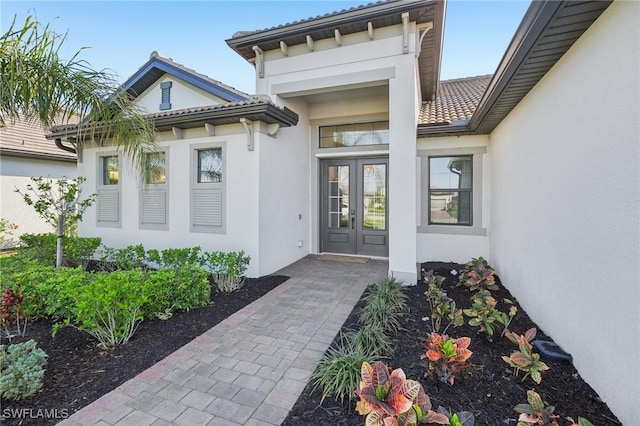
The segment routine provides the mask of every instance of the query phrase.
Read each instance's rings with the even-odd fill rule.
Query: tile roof
[[[269,104],[276,106],[268,96],[252,96],[245,100],[202,106],[194,107],[178,110],[168,110],[146,115],[146,117],[153,119],[160,118],[178,116],[191,114],[201,112],[203,112],[247,106],[252,105],[265,104]]]
[[[76,158],[76,154],[64,151],[56,147],[54,141],[45,139],[46,130],[41,124],[39,120],[35,119],[29,120],[20,117],[13,120],[9,119],[5,119],[5,127],[0,128],[0,152],[3,155],[11,155],[25,157],[31,157],[55,159],[65,161],[74,161]]]
[[[158,112],[144,115],[145,117],[156,122],[156,127],[160,121],[164,129],[170,123],[184,122],[184,119],[195,121],[200,120],[204,117],[219,116],[229,112],[232,117],[223,124],[238,122],[238,117],[245,115],[260,114],[265,111],[270,114],[268,111],[275,113],[276,115],[281,114],[280,118],[261,116],[256,119],[262,119],[269,118],[278,121],[285,126],[297,124],[298,116],[294,112],[285,107],[280,107],[271,101],[270,97],[263,95],[254,95],[245,100],[228,102],[225,103],[194,107],[177,110],[171,110]],[[73,132],[77,132],[80,127],[76,124],[71,125],[52,126],[51,133],[46,136],[50,138],[62,135],[67,135]],[[258,111],[252,107],[259,107]]]
[[[235,88],[212,78],[204,74],[198,72],[181,64],[176,62],[171,58],[165,56],[156,51],[153,51],[150,56],[150,59],[155,58],[172,65],[187,73],[200,78],[212,84],[223,88],[227,90],[236,94],[241,97],[248,98],[250,95]]]
[[[423,102],[421,108],[419,119],[419,125],[440,125],[449,124],[455,121],[462,120],[469,120],[475,111],[493,75],[479,76],[441,81],[434,101]]]
[[[249,31],[236,31],[231,38],[235,38],[283,28],[320,19],[339,15],[345,13],[354,11],[386,3],[390,3],[397,2],[397,0],[381,0],[377,1],[355,6],[337,11],[293,21],[288,23],[278,25],[266,28]]]
[[[161,55],[155,51],[151,53],[147,62],[144,64],[131,76],[124,82],[122,87],[133,96],[136,97],[141,94],[166,73],[181,79],[203,90],[227,101],[237,101],[249,98],[248,94],[198,72],[172,60],[172,59]]]

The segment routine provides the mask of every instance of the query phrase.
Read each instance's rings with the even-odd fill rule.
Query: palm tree
[[[44,126],[49,128],[55,124],[69,124],[74,121],[83,124],[77,127],[77,140],[89,138],[102,145],[110,141],[121,148],[141,177],[148,166],[148,152],[157,150],[154,125],[146,118],[127,93],[120,89],[113,74],[106,70],[94,71],[86,61],[79,59],[80,49],[68,62],[59,57],[59,52],[67,36],[56,34],[48,25],[42,26],[38,21],[29,16],[21,28],[17,27],[15,17],[9,29],[0,36],[0,127],[4,126],[5,120],[38,118]]]
[[[78,123],[76,140],[80,141],[89,138],[99,144],[113,143],[122,148],[141,180],[150,166],[150,152],[156,151],[157,145],[153,123],[146,118],[126,92],[120,89],[114,76],[105,70],[94,71],[87,62],[78,58],[80,50],[68,62],[59,57],[59,51],[66,38],[52,31],[48,24],[43,27],[38,21],[29,16],[21,28],[16,28],[16,17],[7,31],[0,36],[0,127],[4,127],[5,120],[38,119],[46,127],[61,124]],[[61,266],[64,213],[59,213],[57,243],[57,266]],[[66,202],[61,199],[62,205],[57,209],[67,209]],[[76,150],[59,144],[63,148],[72,151]]]

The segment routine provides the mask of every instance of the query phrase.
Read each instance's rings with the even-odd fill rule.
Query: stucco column
[[[409,286],[415,284],[417,279],[416,254],[416,130],[417,123],[416,104],[417,94],[414,55],[403,55],[402,66],[397,66],[395,78],[389,80],[389,130],[390,134],[389,155],[389,273]]]

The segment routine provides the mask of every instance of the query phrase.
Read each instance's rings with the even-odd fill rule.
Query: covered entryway
[[[320,208],[320,251],[325,252],[387,257],[388,253],[388,158],[360,158],[356,159],[335,159],[321,161]]]

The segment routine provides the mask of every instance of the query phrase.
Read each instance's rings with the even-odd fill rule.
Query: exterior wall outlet
[[[302,240],[298,240],[298,244],[297,242],[298,247],[302,247],[303,246],[303,242]]]

